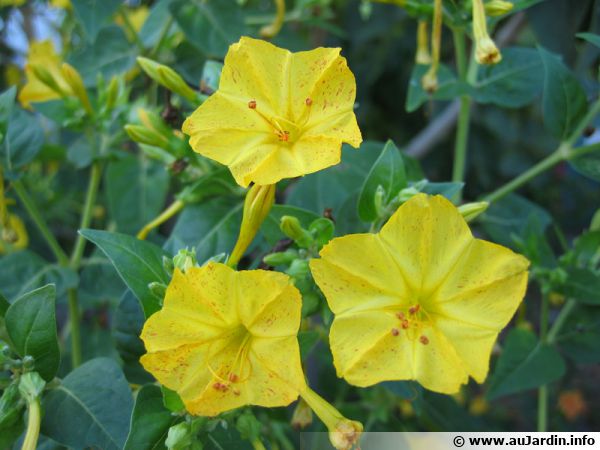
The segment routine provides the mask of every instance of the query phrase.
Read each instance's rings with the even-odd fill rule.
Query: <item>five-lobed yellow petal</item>
[[[443,197],[418,194],[402,205],[378,234],[355,234],[334,239],[321,250],[320,259],[313,259],[310,264],[314,279],[325,295],[335,317],[330,333],[330,343],[338,376],[357,386],[368,386],[386,380],[416,380],[427,389],[448,394],[457,392],[470,376],[481,384],[487,376],[491,351],[499,332],[512,318],[525,293],[528,275],[529,260],[504,247],[475,238],[457,208]]]
[[[319,48],[309,51],[293,53],[261,40],[243,37],[238,43],[231,45],[225,59],[218,90],[183,123],[183,132],[190,136],[190,144],[196,152],[228,166],[237,182],[246,188],[251,182],[261,185],[272,184],[282,179],[305,175],[340,163],[342,141],[357,148],[363,140],[353,111],[356,92],[356,81],[338,48]]]
[[[206,266],[188,269],[185,273],[176,270],[166,292],[163,308],[148,319],[140,335],[148,351],[141,359],[141,363],[160,383],[179,394],[189,412],[196,415],[211,416],[245,405],[256,405],[269,407],[286,406],[296,399],[305,383],[301,365],[297,335],[301,318],[301,295],[286,274],[261,270],[236,271],[223,264],[210,262]]]

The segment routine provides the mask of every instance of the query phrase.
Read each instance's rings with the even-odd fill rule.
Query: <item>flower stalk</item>
[[[438,81],[437,74],[439,66],[441,47],[442,21],[443,12],[442,9],[442,4],[441,0],[435,0],[434,7],[431,44],[432,61],[429,69],[423,77],[421,81],[424,90],[431,93],[436,91],[438,87]]]
[[[282,27],[284,22],[286,9],[285,4],[285,0],[274,0],[275,5],[276,9],[276,14],[274,18],[272,23],[265,26],[261,28],[260,32],[260,36],[267,39],[271,39],[275,37],[280,31]]]

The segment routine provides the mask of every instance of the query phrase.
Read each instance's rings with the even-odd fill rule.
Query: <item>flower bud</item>
[[[139,125],[127,124],[124,128],[127,133],[132,140],[138,143],[143,144],[159,147],[168,150],[168,145],[169,143],[167,139],[159,133],[152,129],[149,129]]]
[[[486,211],[489,206],[489,202],[482,201],[480,202],[475,202],[464,204],[458,207],[459,211],[465,220],[465,221],[469,222],[473,220],[481,214]]]
[[[190,424],[183,422],[178,424],[174,425],[169,428],[167,438],[165,441],[165,446],[170,450],[182,450],[190,448],[192,441],[192,433],[190,428]]]
[[[63,76],[65,80],[70,87],[75,96],[79,99],[82,105],[88,114],[92,115],[94,111],[91,104],[81,76],[77,70],[72,66],[66,63],[63,63],[61,70]]]
[[[311,246],[314,241],[311,235],[307,230],[303,229],[300,222],[296,217],[292,216],[282,216],[280,220],[280,228],[283,234],[295,241],[297,245],[303,248],[307,248]]]
[[[184,272],[197,265],[197,262],[195,249],[190,250],[186,249],[180,249],[177,254],[173,258],[173,263],[175,267]]]
[[[118,98],[120,89],[119,82],[117,77],[113,77],[110,82],[107,88],[106,93],[106,100],[105,102],[107,110],[111,111],[114,107]]]
[[[485,13],[489,16],[500,16],[509,12],[513,9],[514,5],[513,3],[508,1],[502,0],[491,0],[486,2],[484,7],[485,9]]]
[[[21,395],[27,402],[31,402],[38,399],[44,388],[46,383],[40,376],[37,372],[27,372],[21,376],[19,383],[19,391]]]
[[[473,37],[475,42],[475,59],[480,64],[495,64],[501,61],[502,58],[500,52],[493,41],[488,34],[484,6],[481,0],[472,0]]]
[[[258,232],[263,222],[269,213],[274,203],[276,187],[273,183],[272,185],[253,185],[248,191],[245,199],[241,226],[238,239],[228,261],[228,265],[235,267],[251,243]]]
[[[189,101],[195,103],[197,100],[197,95],[195,91],[191,89],[179,74],[169,67],[156,62],[147,58],[142,57],[138,57],[137,60],[139,64],[146,74],[155,81],[175,93],[185,98]]]
[[[48,87],[60,96],[63,97],[67,97],[70,93],[66,91],[60,86],[58,82],[50,72],[40,64],[32,64],[28,67],[30,67],[33,73],[37,79]]]
[[[435,0],[434,7],[431,44],[432,48],[432,59],[430,68],[422,78],[421,82],[423,89],[427,92],[432,93],[436,91],[438,87],[438,81],[437,74],[439,66],[441,47],[442,25],[442,17],[443,13],[441,0]]]
[[[263,262],[268,265],[273,266],[288,265],[293,261],[298,258],[298,252],[292,249],[289,249],[284,252],[280,252],[272,253],[267,255],[263,258]]]

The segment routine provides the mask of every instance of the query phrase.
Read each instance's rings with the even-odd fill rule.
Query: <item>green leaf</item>
[[[565,371],[565,364],[561,356],[555,348],[540,343],[534,333],[528,330],[516,328],[510,331],[503,346],[503,350],[496,364],[491,378],[487,395],[489,399],[494,399],[502,396],[532,389],[552,382],[562,377]]]
[[[22,167],[32,161],[41,149],[44,142],[44,135],[42,127],[36,117],[17,108],[12,114],[7,129],[6,134],[0,146],[0,166],[8,172],[7,176],[13,176],[12,172]]]
[[[153,377],[144,370],[139,361],[140,357],[145,353],[145,348],[140,336],[145,320],[144,313],[140,304],[130,290],[127,290],[123,296],[114,314],[114,327],[112,332],[119,355],[123,361],[123,370],[127,379],[132,383],[143,384],[153,381]]]
[[[76,17],[82,26],[86,36],[89,42],[94,42],[100,30],[108,21],[111,17],[118,9],[122,2],[121,0],[72,0],[71,2]]]
[[[600,181],[600,152],[596,151],[597,152],[587,153],[569,161],[570,166],[574,168],[578,172],[585,176],[597,181]]]
[[[230,252],[235,244],[239,230],[243,204],[243,198],[219,197],[207,201],[200,204],[187,206],[181,214],[175,226],[169,239],[164,248],[173,253],[184,247],[196,247],[197,259],[200,263],[217,254],[224,252]]]
[[[197,0],[175,0],[172,4],[170,9],[178,25],[182,29],[188,40],[208,57],[223,58],[228,49],[229,45],[238,41],[242,35],[248,35],[241,10],[234,0],[207,1]]]
[[[56,264],[50,264],[37,255],[27,250],[18,252],[7,255],[0,259],[0,284],[3,293],[7,298],[11,302],[17,298],[34,289],[52,283],[56,285],[57,297],[59,298],[66,294],[66,290],[72,287],[76,287],[78,283],[78,278],[76,273],[70,269],[62,267]]]
[[[345,201],[359,191],[364,181],[375,161],[379,156],[383,147],[383,143],[372,141],[365,141],[358,150],[353,149],[346,145],[342,146],[342,162],[335,166],[319,172],[305,176],[290,188],[287,200],[288,204],[312,211],[321,216],[326,209],[331,209],[335,220]],[[356,214],[356,202],[352,206],[353,213]]]
[[[378,214],[375,203],[375,195],[380,186],[384,189],[383,206],[387,205],[400,191],[407,186],[407,178],[403,158],[399,150],[392,141],[388,141],[384,147],[380,155],[373,165],[363,184],[360,194],[358,204],[358,212],[359,216],[363,221],[372,222],[378,218]]]
[[[580,33],[576,34],[576,36],[594,45],[595,46],[600,48],[600,35],[592,33],[584,32],[585,33]]]
[[[158,215],[163,207],[168,187],[169,179],[168,173],[163,166],[142,157],[131,156],[109,163],[107,168],[105,182],[108,205],[110,216],[116,223],[117,231],[127,234],[137,233],[143,226]]]
[[[574,242],[573,252],[577,265],[581,267],[585,267],[597,265],[600,261],[600,230],[590,231],[581,234]]]
[[[0,318],[4,318],[6,312],[10,306],[10,304],[6,298],[0,292]]]
[[[148,288],[148,284],[152,282],[161,282],[167,285],[170,280],[163,268],[162,260],[163,256],[168,256],[166,252],[151,243],[123,234],[97,230],[80,230],[81,235],[99,247],[108,257],[123,280],[139,300],[142,306],[146,319],[161,308],[161,299],[157,298]]]
[[[536,50],[528,48],[508,48],[502,50],[502,61],[495,65],[482,66],[479,71],[478,81],[475,83],[473,95],[475,100],[480,103],[489,103],[508,108],[517,108],[531,103],[540,92],[543,80],[542,69],[542,64],[539,54]]]
[[[107,80],[116,75],[122,74],[132,68],[136,61],[135,59],[137,55],[136,47],[129,42],[122,28],[117,26],[109,26],[101,29],[94,43],[83,47],[72,55],[70,62],[73,66],[77,68],[81,74],[86,86],[95,86],[99,72]]]
[[[579,303],[569,316],[560,333],[556,340],[560,349],[566,357],[578,363],[585,364],[593,364],[600,363],[600,347],[597,342],[600,342],[600,309],[596,306],[586,306]]]
[[[381,385],[391,392],[395,394],[395,395],[404,399],[413,399],[417,396],[420,389],[421,389],[419,385],[412,381],[388,381],[386,382],[382,382]]]
[[[169,10],[172,0],[160,0],[154,3],[140,31],[139,36],[144,45],[144,47],[149,48],[157,44],[166,27],[173,28],[172,18]]]
[[[177,413],[182,411],[186,408],[180,396],[174,391],[169,389],[164,386],[161,386],[162,396],[162,403],[165,408],[172,412]]]
[[[7,332],[20,358],[28,355],[33,356],[35,363],[35,369],[45,381],[51,381],[57,372],[60,362],[60,353],[58,343],[55,306],[56,292],[54,285],[47,285],[22,296],[11,305],[6,312],[5,321]]]
[[[130,388],[120,368],[114,360],[106,358],[98,358],[87,362],[66,376],[58,387],[48,392],[43,401],[44,410],[47,411],[42,421],[42,433],[60,444],[74,448],[97,448],[105,450],[121,450],[125,443],[128,432],[131,413],[133,408],[133,401]]]
[[[566,269],[567,273],[566,283],[560,289],[563,294],[568,298],[573,298],[585,304],[596,305],[600,305],[600,274],[588,268],[569,267]]]
[[[151,385],[146,385],[141,388],[137,394],[131,418],[131,424],[129,433],[125,445],[124,450],[152,450],[164,447],[164,442],[167,436],[169,427],[177,421],[176,417],[172,416],[170,411],[165,408],[163,404],[161,389],[157,386]]]
[[[423,187],[422,192],[431,195],[441,195],[451,200],[453,196],[461,191],[464,187],[464,183],[460,182],[429,182]]]
[[[587,102],[585,93],[581,85],[575,76],[563,63],[559,57],[540,47],[539,51],[545,70],[545,75],[543,93],[543,112],[546,129],[560,140],[566,139],[574,130],[585,115],[587,110]]]
[[[469,86],[459,81],[454,73],[446,66],[441,63],[438,73],[438,89],[432,94],[427,93],[422,87],[421,82],[422,78],[428,70],[430,66],[420,65],[415,65],[412,72],[409,83],[405,107],[408,112],[413,112],[429,100],[450,100],[469,92]]]
[[[528,229],[532,231],[530,223],[534,222],[537,226],[537,233],[543,234],[547,227],[552,223],[552,219],[548,212],[541,207],[515,194],[511,194],[496,202],[493,202],[485,213],[480,216],[479,222],[494,241],[502,245],[509,246],[515,249],[515,242],[514,237],[518,237],[525,236],[525,233]]]
[[[4,91],[0,96],[0,143],[2,142],[7,129],[13,106],[16,94],[16,87],[14,86]]]

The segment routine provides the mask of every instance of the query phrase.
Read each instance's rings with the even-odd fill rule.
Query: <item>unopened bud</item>
[[[185,98],[191,102],[197,102],[197,95],[195,91],[191,89],[179,74],[169,67],[156,62],[147,58],[142,57],[138,57],[137,60],[139,64],[146,74],[155,81],[175,93]]]
[[[292,239],[297,245],[303,248],[307,248],[311,246],[314,242],[313,238],[309,232],[303,228],[300,222],[296,217],[292,216],[282,216],[280,220],[280,228],[283,233],[288,237]]]
[[[432,58],[429,49],[429,42],[427,26],[427,22],[423,20],[418,22],[417,37],[417,48],[416,52],[415,59],[416,64],[427,65],[432,64]]]
[[[469,222],[473,220],[481,214],[486,211],[489,206],[489,202],[483,201],[481,202],[475,202],[464,204],[458,207],[459,211],[465,220],[465,221]]]
[[[475,58],[478,63],[484,65],[495,64],[501,61],[502,57],[498,49],[493,41],[488,34],[484,6],[481,0],[472,0],[472,19],[473,35],[475,46]]]
[[[304,399],[300,398],[294,410],[293,415],[291,420],[291,424],[294,429],[303,429],[307,427],[312,424],[313,418],[312,411],[309,406]]]
[[[294,260],[298,258],[298,252],[292,249],[289,249],[284,252],[280,252],[272,253],[267,255],[263,258],[263,262],[271,266],[275,266],[286,265],[291,264]]]
[[[180,423],[169,428],[167,438],[165,441],[165,446],[170,450],[181,450],[190,448],[192,443],[192,434],[189,423],[185,422]]]
[[[115,105],[118,98],[120,88],[119,87],[119,82],[117,77],[113,77],[110,82],[107,88],[106,93],[106,107],[109,111],[113,109]]]
[[[143,144],[159,147],[168,150],[169,146],[168,145],[169,143],[167,139],[159,133],[154,130],[146,128],[144,126],[129,124],[124,126],[124,128],[127,133],[132,140],[138,143]]]
[[[175,267],[184,272],[197,265],[197,262],[195,249],[190,250],[186,249],[182,249],[178,251],[177,255],[173,256],[173,263]]]
[[[70,93],[68,92],[59,85],[58,82],[50,72],[46,68],[39,64],[31,64],[30,67],[33,73],[37,79],[56,93],[62,97],[67,97]]]
[[[485,12],[488,16],[500,16],[505,14],[509,12],[513,9],[514,5],[513,3],[508,1],[502,0],[490,0],[484,4]]]
[[[62,74],[65,80],[70,87],[75,96],[79,99],[82,105],[88,114],[92,115],[94,111],[91,104],[81,76],[77,70],[72,66],[64,62],[61,68]]]

